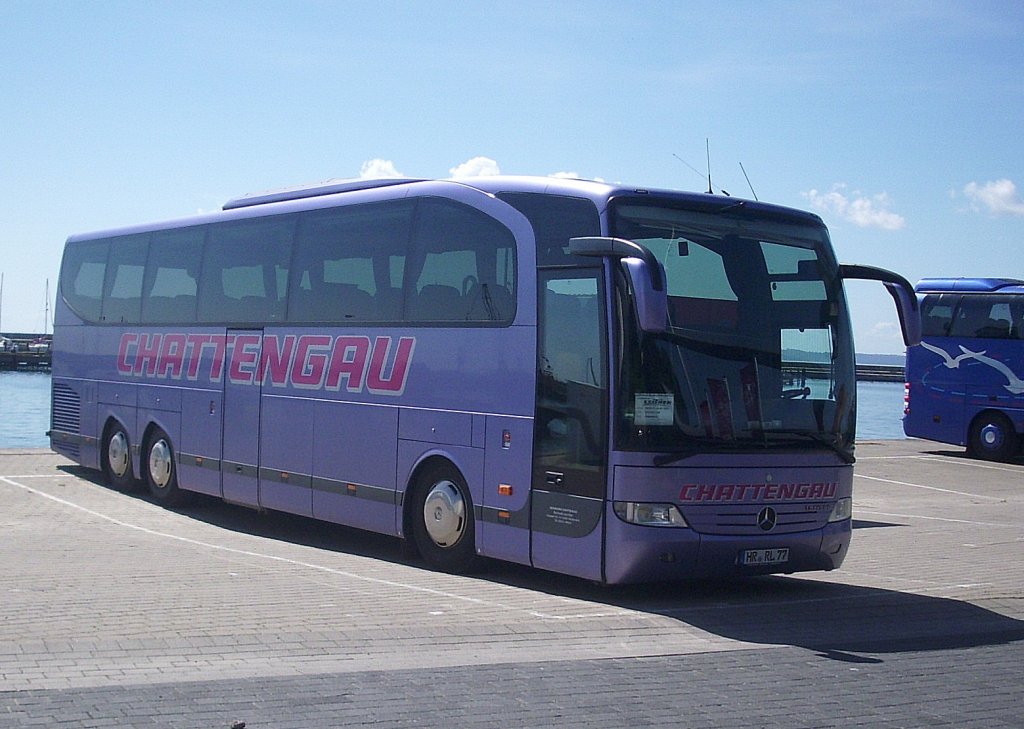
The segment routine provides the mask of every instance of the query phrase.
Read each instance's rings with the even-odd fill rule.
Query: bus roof
[[[411,178],[362,179],[333,180],[317,184],[242,195],[224,203],[222,210],[174,220],[148,223],[71,235],[67,241],[72,242],[214,222],[221,219],[262,215],[258,208],[267,205],[276,213],[331,205],[329,198],[353,194],[366,194],[369,190],[407,186],[413,189],[423,185],[451,184],[471,187],[492,195],[503,193],[535,193],[579,197],[592,200],[602,212],[610,199],[624,197],[670,199],[695,209],[716,212],[739,207],[778,219],[815,225],[824,225],[820,217],[808,211],[739,198],[699,192],[635,187],[588,180],[535,176],[485,176],[434,180]]]
[[[921,279],[916,286],[915,291],[923,293],[953,292],[1016,293],[1024,293],[1024,280],[1005,278],[979,278],[960,277],[956,278],[931,278]]]
[[[424,182],[445,182],[468,186],[491,194],[506,193],[535,193],[584,197],[600,203],[615,197],[651,197],[676,199],[697,207],[705,206],[710,210],[720,210],[725,207],[741,206],[757,210],[764,214],[801,219],[809,223],[822,224],[820,217],[813,213],[762,202],[700,192],[650,188],[611,184],[600,181],[560,177],[495,175],[431,180],[416,178],[400,178],[335,180],[319,184],[246,195],[230,200],[222,208],[228,210],[265,204]]]

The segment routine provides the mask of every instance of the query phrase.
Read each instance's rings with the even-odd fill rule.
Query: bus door
[[[224,366],[223,428],[222,497],[227,501],[252,506],[259,506],[259,450],[261,382],[255,375],[261,352],[262,330],[228,329],[227,334],[227,350]]]
[[[531,500],[531,557],[534,566],[593,579],[603,579],[603,519],[607,479],[607,430],[608,388],[605,311],[601,269],[541,269],[538,279],[538,379]]]

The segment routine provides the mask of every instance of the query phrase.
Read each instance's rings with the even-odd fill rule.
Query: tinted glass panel
[[[510,231],[495,220],[472,208],[440,199],[420,200],[417,221],[414,267],[406,272],[414,281],[406,289],[406,320],[418,322],[512,321],[515,311],[515,241]]]
[[[157,323],[191,322],[195,320],[196,310],[198,268],[201,261],[205,227],[189,228],[159,232],[152,235],[145,277],[142,317],[144,322]]]
[[[922,333],[924,337],[948,336],[950,332],[954,313],[960,298],[960,294],[930,294],[924,298],[921,309],[922,323]]]
[[[605,476],[607,376],[605,365],[605,323],[599,274],[592,271],[574,271],[570,273],[551,270],[541,272],[540,283],[539,318],[538,385],[535,436],[534,485],[538,488],[598,497],[604,493]],[[559,474],[560,478],[548,478],[551,473]]]
[[[147,252],[148,235],[138,235],[121,237],[112,239],[104,286],[104,299],[101,312],[101,320],[108,323],[138,323],[140,319],[143,276]]]
[[[294,321],[353,322],[378,321],[396,321],[401,319],[402,281],[406,251],[409,243],[414,205],[406,200],[333,209],[308,215],[300,224],[292,273],[289,319]]]
[[[500,193],[498,197],[518,210],[528,218],[534,230],[537,244],[537,265],[563,265],[571,263],[593,263],[584,257],[570,255],[568,251],[568,240],[573,237],[596,236],[601,234],[600,220],[596,206],[588,199],[532,193]]]
[[[284,320],[287,286],[287,275],[295,218],[283,217],[256,221],[238,221],[210,226],[203,261],[199,290],[198,319],[203,322],[271,322]]]
[[[105,240],[71,244],[66,247],[61,272],[60,287],[63,298],[74,311],[85,320],[98,321],[100,317],[103,287],[109,248],[109,242]]]
[[[996,339],[1021,338],[1022,303],[1019,297],[992,295],[964,295],[956,312],[951,329],[951,336]]]

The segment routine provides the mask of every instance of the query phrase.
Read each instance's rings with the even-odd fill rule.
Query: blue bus
[[[854,347],[842,279],[881,280],[895,299],[911,343],[920,324],[911,284],[882,269],[837,263],[824,223],[813,214],[735,198],[546,178],[490,177],[458,180],[357,180],[237,198],[210,215],[69,237],[64,250],[54,333],[51,445],[56,452],[103,473],[118,490],[145,484],[157,500],[173,507],[194,491],[256,509],[278,510],[408,539],[429,566],[454,573],[467,570],[485,556],[608,583],[833,569],[843,562],[850,540],[855,429]]]
[[[916,288],[921,304],[923,338],[919,346],[908,348],[906,370],[906,406],[904,416],[904,431],[909,436],[966,446],[972,456],[992,460],[1008,460],[1020,454],[1024,432],[1024,281],[1004,278],[937,278],[920,280]]]

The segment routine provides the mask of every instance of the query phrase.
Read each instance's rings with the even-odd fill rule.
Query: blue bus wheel
[[[412,506],[412,535],[416,546],[424,560],[432,567],[441,571],[453,573],[462,573],[470,570],[476,561],[473,510],[472,501],[464,479],[454,468],[444,465],[435,465],[428,468],[417,481],[414,502]]]
[[[983,459],[997,461],[1006,461],[1013,457],[1018,449],[1017,437],[1011,422],[1000,413],[989,412],[980,414],[971,425],[968,441],[968,449],[971,455]]]

